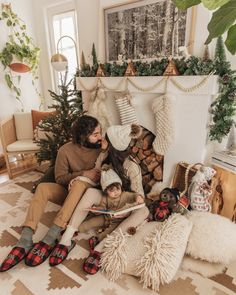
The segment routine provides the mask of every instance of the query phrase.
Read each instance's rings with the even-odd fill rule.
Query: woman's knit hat
[[[109,169],[109,170],[101,172],[101,177],[100,181],[101,185],[103,191],[110,185],[114,183],[119,183],[122,187],[122,182],[120,178],[116,172],[113,169]]]
[[[123,151],[127,149],[130,143],[131,139],[136,139],[141,136],[142,132],[142,130],[141,126],[134,124],[129,124],[127,125],[115,125],[108,127],[107,131],[107,135],[109,139],[110,142],[115,149],[119,151]]]

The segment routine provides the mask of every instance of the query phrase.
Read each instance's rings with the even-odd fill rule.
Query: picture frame
[[[118,5],[104,9],[105,48],[106,63],[119,60],[128,60],[151,59],[161,57],[178,56],[179,47],[185,47],[191,55],[194,39],[196,16],[196,8],[192,8],[185,11],[177,9],[171,0],[142,0],[140,1],[133,1],[126,4]]]

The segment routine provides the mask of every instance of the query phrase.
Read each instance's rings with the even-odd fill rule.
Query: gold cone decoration
[[[179,75],[178,69],[177,68],[172,58],[169,58],[169,62],[163,74],[165,76],[174,76]]]
[[[102,64],[99,64],[99,66],[96,73],[96,77],[105,77],[105,74],[104,69]]]
[[[135,76],[136,75],[136,71],[134,66],[132,62],[133,61],[129,62],[125,72],[125,75],[123,76]]]

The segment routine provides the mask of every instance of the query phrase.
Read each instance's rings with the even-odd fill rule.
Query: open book
[[[145,206],[145,203],[142,203],[128,208],[115,210],[110,210],[102,209],[94,207],[84,209],[84,210],[96,213],[105,214],[107,214],[111,216],[115,216],[124,214],[137,209],[141,208]]]

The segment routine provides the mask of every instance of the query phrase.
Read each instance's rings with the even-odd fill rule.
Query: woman
[[[142,185],[142,177],[141,170],[139,166],[130,155],[130,150],[129,146],[131,139],[140,137],[142,133],[141,127],[136,125],[117,125],[115,126],[111,126],[107,129],[108,151],[108,161],[112,164],[113,168],[122,180],[123,187],[125,191],[132,191],[144,196],[144,193]],[[50,257],[49,263],[52,266],[60,264],[66,257],[75,244],[71,241],[73,236],[87,216],[88,212],[84,209],[91,207],[94,205],[99,205],[102,199],[102,193],[99,189],[90,188],[86,192],[78,204],[67,227],[67,228],[63,235],[59,244],[55,248]],[[131,227],[138,227],[148,216],[149,212],[147,206],[133,211],[128,215],[126,219],[117,226],[116,230],[120,230],[125,233]],[[90,274],[95,274],[99,269],[99,263],[105,240],[102,240],[91,252],[84,264],[84,270]]]

